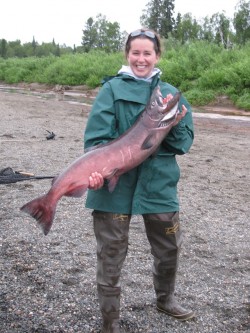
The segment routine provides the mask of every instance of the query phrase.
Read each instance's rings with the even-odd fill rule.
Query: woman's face
[[[131,41],[130,49],[127,55],[127,59],[128,63],[134,74],[138,77],[145,78],[149,77],[153,70],[159,59],[159,55],[157,55],[155,50],[154,47],[154,42],[147,38],[135,38],[135,39]]]

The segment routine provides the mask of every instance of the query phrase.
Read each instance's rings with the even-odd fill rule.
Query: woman
[[[179,204],[177,194],[177,185],[180,174],[179,169],[175,156],[187,153],[193,143],[193,126],[191,108],[185,98],[181,97],[179,108],[180,112],[177,117],[174,126],[163,141],[156,155],[149,158],[136,168],[121,176],[115,189],[111,194],[101,175],[97,173],[92,174],[86,203],[86,207],[93,209],[94,230],[97,242],[97,289],[103,321],[102,333],[119,333],[120,289],[120,272],[127,253],[129,226],[132,214],[142,214],[154,261],[153,268],[153,281],[157,299],[157,309],[180,320],[187,320],[194,316],[193,311],[183,308],[175,298],[174,292],[179,253],[182,241],[182,234],[179,222]],[[125,54],[129,66],[122,66],[117,76],[106,82],[101,89],[95,101],[88,120],[84,137],[85,149],[114,140],[132,126],[145,107],[155,87],[159,85],[163,96],[170,98],[178,90],[171,85],[160,80],[160,70],[155,67],[161,56],[160,38],[152,30],[140,29],[129,34],[125,47]]]

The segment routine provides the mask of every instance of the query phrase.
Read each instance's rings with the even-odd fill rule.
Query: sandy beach
[[[185,236],[180,262],[176,293],[183,305],[196,310],[196,318],[189,322],[179,322],[156,311],[151,271],[152,259],[141,216],[134,216],[131,223],[129,252],[122,273],[122,289],[121,322],[122,332],[137,333],[223,333],[250,332],[249,312],[250,260],[249,246],[250,242],[250,117],[246,115],[221,115],[216,109],[214,114],[194,114],[195,132],[195,141],[189,153],[177,158],[181,168],[179,192],[181,206],[180,217]],[[49,191],[51,179],[21,181],[9,184],[0,184],[0,333],[100,333],[101,321],[97,300],[95,281],[96,246],[92,225],[91,211],[84,207],[85,198],[62,198],[58,206],[54,223],[49,234],[44,236],[34,220],[19,210],[24,203]],[[47,91],[46,97],[39,91],[25,92],[0,90],[0,170],[9,167],[16,171],[24,171],[40,176],[54,176],[60,173],[66,166],[83,153],[83,134],[90,106],[84,103],[69,102],[64,96],[64,92]],[[55,139],[47,140],[48,131],[55,133]],[[88,98],[94,99],[90,91]]]

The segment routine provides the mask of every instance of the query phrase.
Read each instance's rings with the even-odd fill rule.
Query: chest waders
[[[128,246],[128,238],[131,215],[107,213],[105,212],[93,211],[94,227],[94,231],[97,242],[97,272],[96,276],[98,297],[103,321],[101,333],[120,333],[119,325],[120,309],[120,295],[121,291],[120,282],[120,275],[122,266],[127,254]],[[193,311],[184,309],[177,301],[174,295],[176,275],[178,264],[179,253],[182,241],[182,234],[179,224],[179,214],[178,213],[152,214],[147,214],[143,215],[147,235],[151,248],[151,252],[154,258],[153,269],[153,278],[157,301],[157,309],[180,320],[188,320],[194,316]]]

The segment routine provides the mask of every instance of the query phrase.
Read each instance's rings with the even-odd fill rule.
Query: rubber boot
[[[103,321],[101,333],[120,333],[119,325],[120,305],[120,289],[119,287],[115,287],[117,288],[100,285],[97,286],[100,307]]]
[[[127,254],[128,244],[128,235],[131,216],[122,214],[115,214],[95,211],[93,212],[94,224],[94,230],[97,242],[97,273],[96,277],[100,308],[102,315],[103,323],[101,333],[119,333],[120,295],[120,275],[122,266]]]
[[[160,269],[157,275],[154,275],[154,285],[157,297],[157,309],[162,312],[177,319],[181,321],[185,321],[190,319],[194,317],[194,313],[191,309],[186,309],[179,304],[174,294],[176,274],[176,270],[166,269],[166,274],[164,277],[159,275],[164,271]]]
[[[176,299],[174,294],[179,257],[182,241],[182,232],[180,228],[178,211],[177,213],[151,214],[144,215],[144,220],[147,236],[151,245],[151,252],[154,256],[153,271],[153,278],[157,301],[157,309],[162,312],[179,320],[184,321],[194,317],[194,311],[186,309],[181,306]]]

